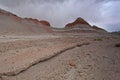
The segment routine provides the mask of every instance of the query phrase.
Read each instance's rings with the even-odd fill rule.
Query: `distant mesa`
[[[41,20],[40,23],[47,26],[51,26],[49,22],[44,20]]]
[[[80,17],[78,18],[74,21],[75,22],[69,23],[64,27],[66,28],[70,28],[76,25],[86,25],[90,26],[88,22],[87,22],[83,19]]]

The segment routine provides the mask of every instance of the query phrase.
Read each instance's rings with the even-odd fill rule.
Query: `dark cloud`
[[[98,25],[99,26],[103,26],[101,27],[106,28],[108,29],[111,25],[112,23],[112,26],[118,24],[116,25],[120,24],[120,8],[119,10],[120,5],[120,1],[118,0],[0,0],[0,8],[2,8],[6,10],[10,11],[22,17],[30,17],[40,19],[38,20],[44,19],[50,21],[53,26],[56,27],[64,27],[65,24],[69,22],[74,21],[76,18],[81,17],[83,18],[92,24]],[[112,31],[111,29],[110,31]]]

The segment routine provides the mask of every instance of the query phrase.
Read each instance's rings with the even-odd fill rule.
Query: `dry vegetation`
[[[120,43],[116,43],[115,46],[116,47],[120,47]]]

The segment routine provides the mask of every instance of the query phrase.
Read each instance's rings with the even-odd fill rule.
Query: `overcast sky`
[[[75,20],[76,18],[81,17],[87,21],[92,25],[96,25],[103,28],[108,30],[109,31],[120,31],[120,0],[0,0],[0,8],[4,9],[18,15],[18,16],[23,17],[27,17],[36,18],[40,20],[46,20],[50,22],[53,27],[57,27],[61,28],[65,26],[68,22],[71,22]]]

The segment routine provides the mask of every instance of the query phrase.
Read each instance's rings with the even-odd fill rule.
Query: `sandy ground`
[[[33,36],[8,36],[4,35],[0,36],[0,80],[119,80],[120,78],[120,48],[115,46],[116,43],[120,42],[120,36],[117,36],[109,34],[104,34],[86,33],[83,33],[79,34],[70,34],[50,35],[45,35],[37,36],[39,35]]]

